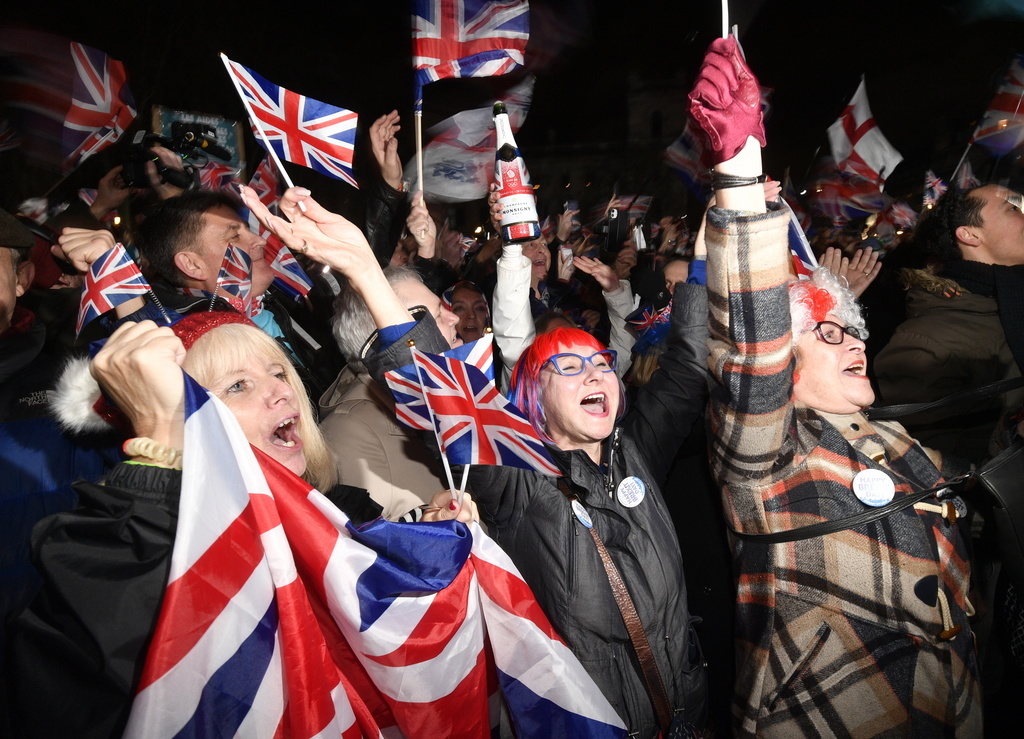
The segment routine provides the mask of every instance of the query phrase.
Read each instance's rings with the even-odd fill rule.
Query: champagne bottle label
[[[534,193],[526,174],[524,161],[516,148],[508,117],[503,107],[495,106],[495,121],[498,143],[495,164],[495,174],[502,210],[501,223],[503,239],[507,242],[517,242],[533,240],[540,237],[540,230]]]

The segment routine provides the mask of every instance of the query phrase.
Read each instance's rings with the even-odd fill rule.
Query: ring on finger
[[[298,249],[301,254],[305,255],[308,251],[308,246],[307,242],[304,238],[302,244]]]

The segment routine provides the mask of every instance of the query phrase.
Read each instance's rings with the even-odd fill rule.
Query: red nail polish
[[[454,511],[458,510],[458,506],[457,502],[453,500],[453,501],[450,502],[449,506],[449,510]]]

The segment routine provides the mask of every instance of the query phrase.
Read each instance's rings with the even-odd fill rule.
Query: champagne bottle
[[[541,234],[537,213],[536,202],[524,161],[516,145],[505,105],[500,101],[495,103],[493,110],[497,139],[497,146],[495,162],[495,179],[499,189],[499,201],[502,205],[501,228],[503,241],[507,243],[525,242],[539,238]]]

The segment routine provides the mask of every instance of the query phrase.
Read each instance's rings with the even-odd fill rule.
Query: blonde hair
[[[318,427],[309,397],[298,375],[284,351],[274,339],[256,327],[240,324],[228,324],[211,329],[198,339],[186,355],[183,368],[201,384],[212,382],[230,362],[240,357],[258,357],[268,359],[284,368],[286,382],[296,393],[299,414],[298,429],[302,438],[306,469],[301,477],[318,489],[325,492],[339,482],[334,456]]]

